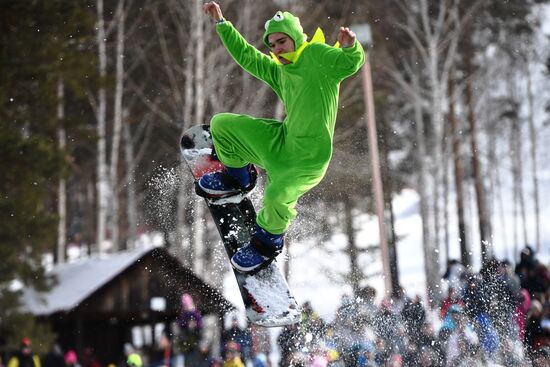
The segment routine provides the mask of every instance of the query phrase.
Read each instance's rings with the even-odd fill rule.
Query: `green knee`
[[[220,113],[213,116],[210,122],[210,131],[216,152],[217,156],[224,165],[235,168],[246,166],[249,162],[243,159],[236,153],[231,132],[231,123],[235,118],[236,114],[226,113]]]

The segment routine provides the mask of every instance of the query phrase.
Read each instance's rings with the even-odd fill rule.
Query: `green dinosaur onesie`
[[[257,222],[260,227],[273,234],[283,234],[296,216],[295,208],[298,198],[319,183],[325,174],[332,154],[332,144],[338,104],[339,86],[341,81],[355,73],[364,62],[364,52],[357,40],[353,46],[346,48],[331,47],[325,44],[322,32],[318,29],[311,41],[307,42],[298,18],[287,12],[279,12],[266,23],[265,43],[269,34],[277,32],[286,33],[295,43],[295,52],[280,55],[293,62],[284,66],[273,54],[271,58],[250,45],[228,21],[219,23],[216,29],[223,43],[236,62],[248,72],[268,84],[282,100],[287,114],[283,121],[226,113],[216,114],[211,121],[211,132],[217,155],[226,166],[236,168],[252,163],[267,170],[268,180],[264,194],[263,207],[258,213]]]

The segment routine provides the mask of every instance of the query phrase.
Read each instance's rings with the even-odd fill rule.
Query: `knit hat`
[[[265,44],[269,48],[268,36],[270,34],[279,32],[284,33],[290,37],[294,41],[295,49],[297,49],[307,40],[307,35],[303,31],[299,18],[288,12],[278,11],[274,16],[265,23],[265,32],[263,38]]]
[[[193,299],[191,295],[187,293],[186,293],[182,295],[181,300],[182,305],[187,309],[194,309],[195,307]]]
[[[73,365],[77,363],[77,355],[75,351],[73,350],[69,350],[65,355],[64,360],[65,358],[65,363],[68,365]]]

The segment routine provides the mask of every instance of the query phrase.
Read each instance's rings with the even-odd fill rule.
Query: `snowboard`
[[[215,223],[228,257],[231,258],[238,248],[249,241],[256,219],[256,212],[250,199],[244,194],[223,198],[214,199],[208,198],[198,185],[198,181],[204,174],[222,170],[223,166],[215,154],[208,125],[197,125],[183,133],[180,143],[181,153],[194,179],[196,192],[205,199],[208,208]],[[241,273],[233,268],[233,272],[237,282],[245,308],[248,321],[259,326],[270,327],[287,325],[299,322],[301,317],[301,310],[292,294],[280,268],[272,261],[269,265],[253,273]]]

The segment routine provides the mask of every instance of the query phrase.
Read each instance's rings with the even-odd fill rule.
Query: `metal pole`
[[[373,194],[375,201],[375,209],[378,220],[381,254],[382,260],[384,281],[386,294],[392,294],[392,287],[389,256],[388,246],[386,233],[384,209],[383,192],[380,169],[378,150],[376,126],[374,105],[372,84],[371,69],[368,50],[365,50],[365,62],[362,69],[364,96],[364,101],[367,112],[367,125],[369,148],[369,152],[372,171],[373,187]]]

